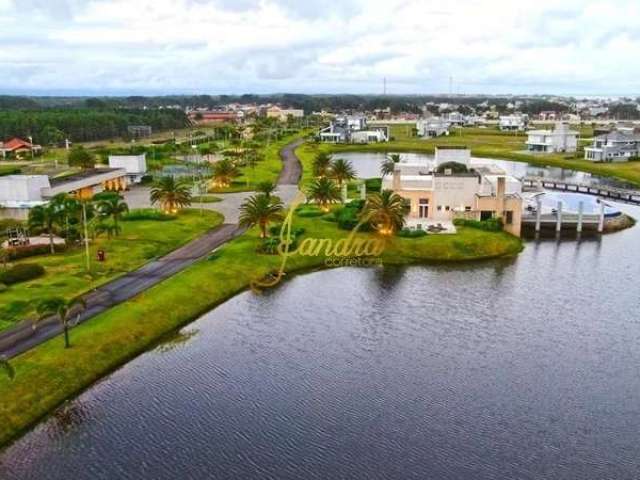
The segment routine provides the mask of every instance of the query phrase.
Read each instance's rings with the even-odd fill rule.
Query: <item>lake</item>
[[[0,479],[201,479],[205,478],[316,479],[427,479],[591,479],[640,477],[640,380],[639,263],[640,227],[591,240],[529,242],[519,258],[457,265],[333,269],[294,277],[261,297],[249,292],[234,297],[182,330],[175,338],[138,357],[63,407],[0,455]],[[640,219],[638,207],[618,206],[622,210]]]

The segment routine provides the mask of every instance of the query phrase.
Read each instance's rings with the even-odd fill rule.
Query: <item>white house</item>
[[[416,123],[417,135],[424,138],[432,138],[440,136],[449,134],[449,123],[441,118],[437,117],[433,117],[431,118],[418,120]]]
[[[640,134],[633,132],[616,130],[603,135],[596,136],[591,147],[585,147],[585,159],[594,162],[621,162],[640,157]]]
[[[320,141],[326,143],[364,143],[385,142],[389,140],[389,130],[388,126],[376,126],[368,127],[366,117],[362,116],[338,116],[331,124],[331,125],[320,130],[319,135]]]
[[[130,183],[139,183],[147,171],[146,158],[146,154],[142,153],[141,155],[109,155],[108,159],[109,167],[112,168],[123,169],[126,171],[127,177]]]
[[[534,130],[528,131],[527,149],[532,152],[552,153],[563,152],[575,152],[577,149],[577,140],[579,132],[570,130],[568,123],[557,123],[554,130]]]
[[[383,129],[375,129],[373,130],[355,131],[350,133],[349,141],[352,143],[374,143],[385,142],[389,140]]]
[[[521,131],[525,129],[528,123],[528,116],[524,114],[514,114],[512,115],[504,115],[499,117],[499,126],[500,130],[507,131]]]
[[[46,203],[42,194],[43,190],[50,189],[49,177],[45,175],[10,175],[0,177],[0,206],[7,208],[29,208]]]

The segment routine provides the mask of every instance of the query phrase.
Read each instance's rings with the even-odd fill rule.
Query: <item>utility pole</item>
[[[383,95],[386,96],[387,94],[387,81],[385,76],[383,79]]]
[[[87,223],[86,200],[82,200],[82,206],[84,233],[85,252],[86,262],[86,266],[87,272],[90,272],[90,262],[89,245],[88,232]]]

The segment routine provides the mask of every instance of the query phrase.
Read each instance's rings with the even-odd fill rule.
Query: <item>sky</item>
[[[467,94],[639,95],[640,91],[640,0],[591,1],[557,0],[275,0],[0,0],[0,94],[81,94],[85,95],[295,93],[383,93],[384,78],[388,94],[462,93]]]

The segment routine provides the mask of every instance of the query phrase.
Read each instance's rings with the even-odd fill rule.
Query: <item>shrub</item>
[[[3,284],[5,283],[0,283],[0,292],[2,292],[8,289],[7,285]]]
[[[156,221],[171,221],[177,218],[175,215],[170,215],[165,213],[158,210],[149,208],[150,209],[135,209],[130,211],[122,216],[121,221],[139,221],[143,220]]]
[[[503,230],[503,223],[501,218],[493,218],[482,221],[465,219],[458,218],[453,220],[454,226],[462,226],[480,229],[482,230],[489,231],[497,232]]]
[[[381,189],[382,182],[382,178],[370,178],[365,180],[366,191],[369,192],[379,192]]]
[[[44,275],[45,270],[41,265],[35,264],[19,264],[1,273],[0,274],[0,282],[6,285],[10,285],[31,280]]]
[[[109,201],[114,198],[117,199],[121,198],[121,196],[118,192],[110,191],[105,191],[97,193],[93,196],[92,200],[97,202],[98,201]]]
[[[47,255],[51,253],[50,246],[49,244],[40,244],[36,245],[29,245],[7,248],[8,260],[13,261],[39,255]],[[60,252],[66,250],[67,246],[65,245],[56,244],[54,247],[55,252]]]
[[[406,229],[406,228],[397,232],[397,236],[404,238],[418,238],[426,236],[427,234],[428,233],[423,230],[419,229],[411,230],[413,229]]]
[[[297,207],[296,212],[298,216],[304,218],[308,218],[317,217],[325,215],[325,212],[324,212],[315,206],[307,205]]]

